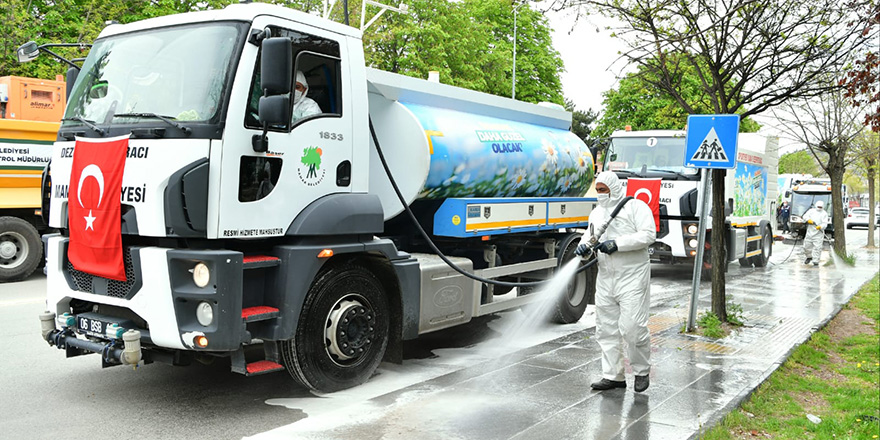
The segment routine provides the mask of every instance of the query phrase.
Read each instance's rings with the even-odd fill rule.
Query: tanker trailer
[[[581,197],[593,181],[593,157],[581,141],[568,131],[572,115],[563,111],[366,68],[359,31],[321,18],[267,4],[238,4],[219,10],[175,15],[105,28],[94,44],[75,84],[53,154],[50,224],[63,232],[47,238],[48,311],[41,315],[43,338],[71,356],[101,352],[103,366],[159,361],[180,365],[204,358],[228,358],[233,371],[249,375],[285,370],[304,386],[326,393],[366,382],[381,360],[402,361],[402,340],[469,322],[473,317],[515,309],[540,298],[527,294],[572,256],[595,200]],[[115,234],[122,254],[112,258],[125,275],[109,277],[74,253],[91,242],[82,238],[108,224],[121,225]],[[594,292],[595,266],[583,269],[555,300],[554,320],[567,323],[579,320]],[[292,92],[298,86],[322,111],[294,121],[292,109],[303,97]],[[95,177],[121,171],[118,188]],[[122,154],[121,165],[95,165],[110,154]],[[118,208],[107,208],[105,194],[121,194]],[[94,214],[99,206],[120,219],[107,221]],[[244,351],[262,345],[263,356],[255,360]]]

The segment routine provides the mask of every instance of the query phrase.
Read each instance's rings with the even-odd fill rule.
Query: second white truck
[[[693,264],[697,253],[699,208],[702,195],[698,191],[702,170],[685,167],[686,132],[671,130],[653,130],[649,131],[615,131],[605,154],[604,170],[614,171],[625,182],[629,177],[662,178],[660,197],[660,229],[657,234],[657,240],[649,250],[654,262],[671,264],[678,263]],[[771,254],[776,226],[778,139],[755,134],[739,134],[736,169],[727,171],[725,182],[725,236],[727,251],[727,261],[738,261],[745,266],[765,267]],[[705,275],[709,273],[711,249],[707,249],[702,263]],[[708,247],[711,224],[711,219],[708,223],[706,242]]]

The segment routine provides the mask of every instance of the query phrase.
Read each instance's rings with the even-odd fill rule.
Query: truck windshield
[[[678,177],[687,178],[698,175],[696,169],[684,167],[686,143],[685,137],[627,137],[625,138],[613,138],[606,153],[605,170],[614,171],[628,171],[636,173],[659,174],[671,174],[678,176],[670,178],[674,181]],[[664,175],[664,179],[670,179]]]
[[[229,22],[179,26],[119,35],[96,41],[82,68],[69,100],[64,124],[77,125],[76,117],[101,125],[114,123],[135,124],[157,124],[157,119],[129,116],[113,117],[117,114],[154,114],[181,121],[208,122],[217,116],[224,95],[232,57],[239,45],[242,32],[242,24]]]
[[[795,192],[792,197],[791,202],[791,215],[799,216],[803,216],[810,208],[814,207],[816,202],[823,201],[825,207],[830,217],[832,212],[830,203],[831,197],[831,193],[801,193]]]

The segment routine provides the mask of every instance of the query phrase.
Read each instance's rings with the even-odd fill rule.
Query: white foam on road
[[[339,428],[345,425],[351,426],[380,418],[401,405],[403,398],[422,398],[424,393],[433,391],[418,390],[401,394],[396,403],[380,408],[368,400],[484,362],[576,332],[595,326],[594,306],[589,306],[581,320],[574,324],[536,326],[533,333],[519,335],[515,340],[506,341],[502,346],[496,339],[489,339],[467,347],[457,348],[433,349],[433,358],[406,360],[401,364],[382,363],[373,377],[365,384],[335,393],[321,394],[315,393],[308,397],[275,397],[265,401],[267,405],[281,406],[302,411],[307,417],[291,424],[247,438],[263,440],[298,438],[321,438],[320,433]],[[488,323],[489,327],[499,332],[515,327],[519,321],[529,318],[522,312],[517,310],[498,314],[500,318]],[[319,437],[310,437],[312,433]]]

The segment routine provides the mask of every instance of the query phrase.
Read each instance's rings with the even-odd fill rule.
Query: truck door
[[[263,134],[263,124],[259,121],[258,107],[262,89],[260,85],[260,50],[250,42],[242,58],[230,103],[222,149],[220,186],[216,233],[218,237],[241,238],[283,235],[298,213],[312,202],[328,194],[351,192],[352,116],[348,79],[341,62],[346,48],[340,35],[301,24],[265,18],[254,21],[254,29],[268,29],[273,37],[287,37],[292,41],[294,67],[290,73],[291,85],[296,81],[295,96],[290,96],[293,106],[291,123],[268,127],[268,151],[256,152],[253,146],[254,136]],[[212,147],[212,163],[216,156]]]

